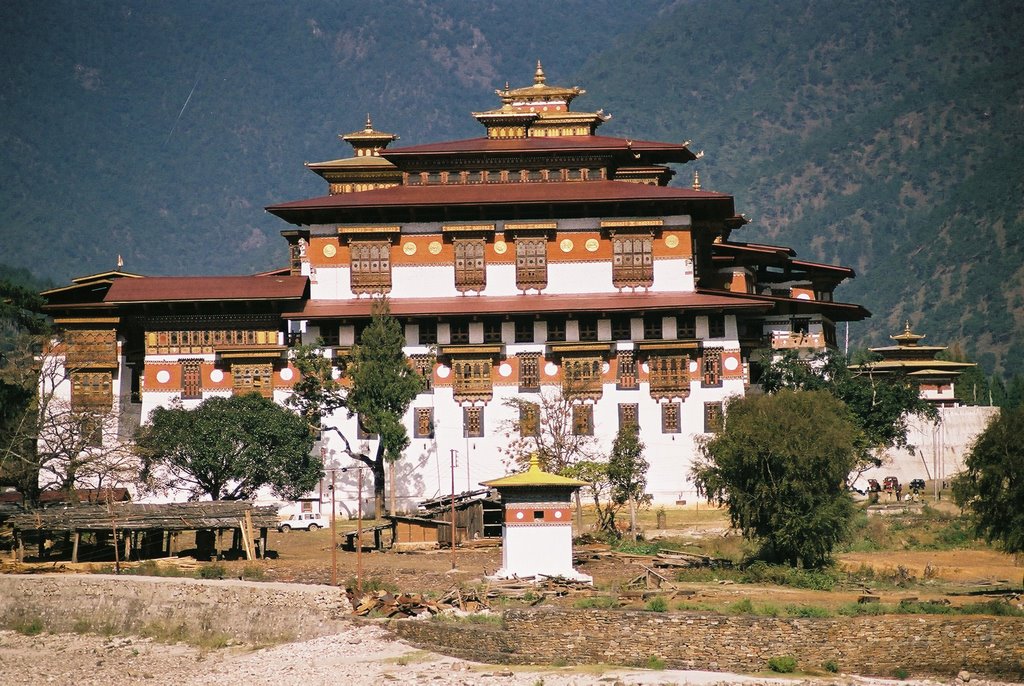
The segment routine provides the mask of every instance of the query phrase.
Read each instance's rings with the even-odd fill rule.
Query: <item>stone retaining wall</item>
[[[117,633],[138,633],[148,628],[189,636],[222,635],[244,642],[267,643],[316,637],[340,630],[350,616],[350,607],[342,589],[315,585],[133,576],[48,574],[44,575],[0,575],[0,625],[11,626],[20,622],[40,620],[44,629],[55,632],[90,631]]]
[[[606,663],[644,666],[653,655],[672,668],[754,672],[764,670],[769,657],[791,655],[805,668],[820,668],[825,661],[834,661],[843,672],[887,677],[904,668],[909,674],[953,677],[960,669],[995,677],[1024,678],[1024,619],[1014,617],[903,615],[848,618],[776,618],[688,612],[660,613],[633,611],[539,608],[504,612],[504,629],[489,636],[474,625],[396,622],[392,624],[398,635],[420,646],[463,657],[514,663]]]

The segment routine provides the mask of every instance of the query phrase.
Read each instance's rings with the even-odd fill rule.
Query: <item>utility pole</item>
[[[357,549],[357,592],[361,592],[362,562],[362,502],[363,480],[363,468],[358,466],[357,491],[357,537],[356,541]]]
[[[450,454],[451,456],[451,530],[450,534],[451,556],[451,566],[452,570],[456,570],[456,520],[455,497],[455,470],[458,454],[458,450],[452,449]]]
[[[337,549],[336,501],[335,491],[336,479],[335,481],[336,470],[331,468],[331,484],[330,488],[331,494],[331,529],[332,561],[331,586],[337,586],[337,570],[338,566]]]

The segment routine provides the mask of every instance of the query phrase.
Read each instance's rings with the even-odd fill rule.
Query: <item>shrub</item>
[[[265,576],[265,571],[263,567],[257,564],[246,564],[242,570],[242,578],[248,580],[262,580]]]
[[[794,605],[785,606],[785,612],[787,616],[801,618],[822,618],[832,616],[827,608],[816,606]]]
[[[797,666],[797,662],[795,658],[791,656],[776,656],[768,659],[767,664],[770,670],[777,673],[790,673],[795,671]]]
[[[656,670],[662,670],[666,668],[666,664],[665,660],[658,656],[653,655],[648,658],[645,666],[649,669]]]
[[[1024,610],[1003,600],[991,600],[981,603],[974,603],[962,606],[959,610],[963,614],[978,614],[1002,616],[1012,616],[1017,617],[1024,616]]]
[[[741,583],[763,583],[789,586],[814,590],[831,590],[839,580],[836,573],[830,570],[812,570],[795,568],[783,565],[772,565],[759,560],[746,567],[741,577]]]
[[[647,601],[645,605],[645,610],[653,612],[664,612],[668,610],[668,601],[662,596],[655,596]]]
[[[593,596],[578,599],[573,603],[574,607],[578,609],[610,609],[618,606],[618,598],[613,596]]]
[[[221,563],[210,563],[200,567],[198,571],[198,577],[202,579],[224,579],[226,572],[226,568]]]
[[[18,633],[27,636],[35,636],[41,634],[44,628],[42,619],[37,616],[32,618],[24,618],[15,623],[12,628]]]
[[[830,673],[839,673],[839,668],[838,663],[834,660],[830,659],[822,663],[822,669]]]
[[[368,592],[385,591],[389,593],[398,593],[399,590],[397,585],[379,576],[373,576],[375,577],[363,578],[361,584],[361,592],[365,593]],[[346,589],[355,589],[357,584],[355,577],[351,577],[346,582]]]
[[[902,667],[897,667],[893,672],[893,676],[898,679],[903,680],[907,679],[909,676],[909,672],[906,668]]]
[[[728,612],[736,614],[753,614],[754,612],[753,604],[749,598],[745,598],[728,606]]]

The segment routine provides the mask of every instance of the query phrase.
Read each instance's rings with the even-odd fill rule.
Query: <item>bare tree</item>
[[[507,456],[507,466],[526,467],[535,454],[542,468],[550,472],[569,475],[577,464],[601,462],[597,441],[591,427],[579,425],[576,408],[582,406],[583,395],[575,390],[576,385],[567,381],[560,388],[545,388],[532,400],[521,397],[510,398],[503,403],[517,414],[504,422],[503,431],[509,443],[499,450]],[[582,531],[582,508],[579,491],[576,495],[577,529]]]

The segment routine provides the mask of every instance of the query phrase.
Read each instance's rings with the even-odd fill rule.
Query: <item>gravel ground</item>
[[[328,686],[374,686],[387,683],[440,686],[626,686],[684,684],[802,684],[856,686],[877,686],[910,683],[926,686],[942,683],[933,681],[900,682],[852,677],[808,681],[763,679],[723,673],[688,671],[578,668],[546,669],[484,665],[421,651],[392,638],[380,627],[356,625],[340,634],[258,650],[240,646],[205,651],[181,644],[169,645],[143,638],[64,634],[28,636],[0,630],[0,685],[120,686],[127,684],[173,684],[177,686],[204,686],[242,683],[255,686]],[[970,686],[992,686],[995,682],[972,680]]]

